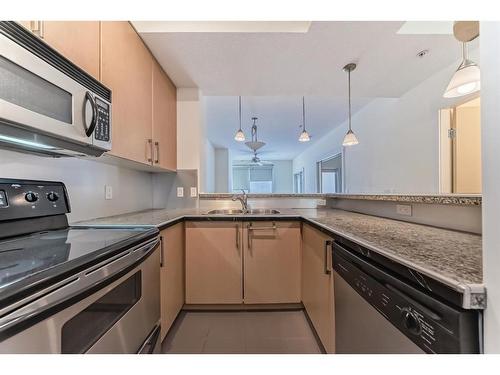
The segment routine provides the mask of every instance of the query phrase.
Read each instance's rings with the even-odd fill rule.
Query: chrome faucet
[[[241,189],[241,190],[243,194],[241,195],[233,195],[232,200],[232,201],[236,201],[236,200],[240,201],[241,205],[242,205],[242,209],[244,213],[247,213],[249,209],[248,201],[248,197],[244,189]]]

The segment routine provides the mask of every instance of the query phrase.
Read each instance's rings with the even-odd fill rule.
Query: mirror
[[[445,99],[444,94],[461,61],[461,45],[452,34],[400,32],[406,23],[397,21],[385,35],[386,39],[359,46],[357,67],[351,74],[352,110],[351,125],[360,144],[346,147],[342,145],[348,126],[347,74],[341,68],[352,57],[340,45],[337,53],[345,57],[340,65],[328,51],[324,57],[332,65],[324,65],[325,61],[307,61],[307,66],[300,67],[289,62],[277,61],[280,53],[265,55],[270,64],[284,64],[279,76],[257,82],[253,88],[242,76],[230,91],[233,95],[203,95],[204,150],[207,162],[202,166],[212,183],[201,186],[201,191],[207,193],[230,193],[244,191],[252,193],[340,193],[365,194],[481,194],[480,92]],[[363,38],[370,32],[378,33],[370,22],[356,22],[358,37]],[[469,43],[469,58],[479,64],[479,42],[477,38]],[[299,142],[299,136],[304,129],[304,121],[311,141]],[[239,114],[245,142],[233,139],[240,127]],[[350,27],[327,21],[323,28],[339,28]],[[314,21],[308,34],[318,32],[318,43],[323,43]],[[234,59],[234,69],[241,72],[242,59]],[[320,59],[324,56],[311,52],[310,58]],[[258,64],[264,75],[267,68]],[[275,86],[278,81],[283,82],[283,87]],[[241,94],[241,112],[238,104]]]

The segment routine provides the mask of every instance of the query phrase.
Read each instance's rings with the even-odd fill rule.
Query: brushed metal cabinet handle
[[[324,272],[327,276],[328,275],[332,272],[331,271],[328,266],[328,249],[332,241],[328,240],[324,242]]]
[[[239,226],[237,225],[235,226],[236,232],[236,247],[239,251],[240,247],[240,243]]]
[[[163,236],[160,236],[160,267],[163,267],[164,265],[164,260],[165,262],[164,255],[164,241],[165,241]]]
[[[152,143],[153,145],[152,139],[147,139],[146,146],[146,159],[148,163],[152,163],[152,155],[153,151],[152,146],[153,148]]]
[[[155,154],[156,156],[155,155],[155,159],[154,163],[156,164],[159,164],[160,151],[159,147],[159,143],[160,142],[156,141],[154,143],[155,148],[154,148],[156,152]]]

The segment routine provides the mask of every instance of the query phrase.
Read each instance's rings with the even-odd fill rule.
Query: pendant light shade
[[[343,146],[349,146],[356,145],[359,143],[356,136],[352,130],[348,130],[348,131],[345,136],[343,142]]]
[[[351,127],[351,89],[350,76],[351,72],[356,68],[356,64],[352,63],[346,65],[343,69],[348,73],[348,100],[349,106],[348,104],[349,109],[348,116],[348,130],[344,138],[342,145],[345,146],[350,146],[357,145],[359,142]]]
[[[241,96],[239,96],[239,128],[234,137],[235,140],[239,142],[244,142],[245,140],[246,139],[241,127]]]
[[[463,96],[480,90],[480,70],[476,63],[468,59],[468,55],[466,42],[462,42],[462,62],[452,77],[450,82],[447,87],[443,96],[446,98],[451,98]]]
[[[303,121],[301,126],[302,130],[302,131],[298,138],[299,142],[306,142],[310,141],[310,136],[306,129],[305,118],[305,99],[303,96],[302,105],[302,112]]]

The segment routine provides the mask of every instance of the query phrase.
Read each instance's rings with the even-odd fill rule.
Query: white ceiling
[[[243,125],[248,138],[252,115],[259,117],[259,138],[268,143],[262,150],[262,158],[271,160],[293,158],[319,138],[346,120],[347,78],[341,67],[353,61],[359,65],[352,75],[353,108],[354,112],[376,97],[399,97],[427,78],[460,58],[460,44],[443,30],[449,27],[449,21],[442,24],[393,22],[315,22],[310,23],[309,32],[265,32],[266,25],[258,32],[231,32],[231,28],[247,26],[233,25],[222,32],[200,32],[206,25],[194,32],[187,32],[186,25],[181,26],[182,32],[166,32],[159,26],[133,23],[146,43],[177,87],[198,87],[206,97],[206,118],[209,138],[217,147],[227,147],[248,156],[246,146],[232,140],[237,127],[237,95],[243,95]],[[313,138],[311,142],[302,144],[297,141],[301,119],[301,95],[306,95],[307,127]],[[422,50],[430,51],[423,59],[416,56]]]
[[[398,97],[430,75],[460,57],[460,46],[451,35],[433,35],[397,34],[404,22],[343,22],[312,22],[308,33],[252,32],[140,32],[141,36],[169,75],[177,87],[199,87],[205,95],[324,95],[339,96],[345,94],[345,74],[341,69],[346,64],[353,61],[358,62],[358,68],[353,74],[353,91],[364,97]],[[416,59],[416,53],[427,48],[431,53],[424,59]]]

